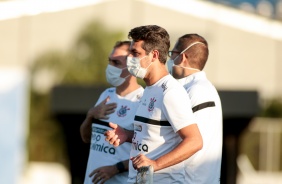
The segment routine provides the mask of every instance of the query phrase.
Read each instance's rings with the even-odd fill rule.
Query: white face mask
[[[170,58],[167,62],[167,67],[170,74],[172,74],[172,72],[173,66],[180,67],[186,69],[194,70],[197,71],[201,71],[198,69],[189,67],[185,67],[177,65],[174,64],[174,61],[182,54],[194,45],[199,44],[204,44],[201,42],[194,42],[185,49],[177,56],[173,59]]]
[[[124,78],[120,77],[121,73],[122,73],[123,69],[127,69],[125,68],[122,69],[115,67],[111,65],[108,65],[106,69],[106,78],[109,84],[111,84],[111,85],[116,87],[119,86],[125,82],[125,80],[129,75]]]
[[[127,57],[127,68],[130,73],[134,76],[142,79],[144,78],[147,72],[147,70],[152,63],[151,61],[150,65],[146,68],[142,68],[140,64],[140,61],[144,58],[148,56],[145,56],[139,59],[138,57]]]

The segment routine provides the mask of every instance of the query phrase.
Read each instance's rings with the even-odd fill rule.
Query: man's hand
[[[127,141],[130,135],[133,134],[131,132],[129,136],[129,131],[128,131],[122,128],[118,125],[110,122],[109,125],[114,130],[109,130],[104,133],[104,134],[106,137],[106,141],[108,141],[108,142],[116,147],[122,144]]]
[[[110,99],[110,97],[107,97],[106,99],[101,102],[101,103],[94,107],[90,108],[84,121],[83,122],[80,127],[80,132],[83,142],[88,143],[91,141],[92,125],[92,120],[93,118],[98,119],[109,119],[108,115],[115,112],[115,107],[116,109],[117,105],[116,103],[112,103],[106,104]]]
[[[137,170],[144,166],[149,166],[149,165],[153,167],[155,171],[155,169],[157,169],[156,161],[150,159],[144,155],[142,154],[140,154],[135,157],[131,157],[130,159],[132,162],[133,168]]]
[[[102,184],[104,183],[119,172],[116,167],[117,166],[114,165],[110,166],[104,166],[96,169],[92,171],[89,175],[89,177],[93,177],[92,180],[93,183],[95,184],[99,183]]]
[[[91,118],[100,119],[109,119],[108,115],[109,115],[115,112],[115,110],[117,106],[117,104],[115,103],[110,103],[106,104],[110,99],[109,95],[108,97],[99,104],[96,106],[91,108],[88,112],[87,116],[90,116]]]

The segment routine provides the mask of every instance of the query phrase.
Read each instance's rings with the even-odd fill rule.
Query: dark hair
[[[201,36],[197,34],[185,34],[179,38],[177,43],[175,47],[178,51],[181,51],[185,49],[190,45],[195,42],[200,42],[204,44],[198,44],[194,45],[186,51],[184,52],[188,58],[191,66],[198,69],[203,70],[207,61],[209,53],[208,44],[206,40]]]
[[[133,40],[135,42],[140,41],[144,41],[142,47],[146,52],[146,54],[148,54],[153,50],[158,50],[159,52],[159,58],[160,62],[165,63],[166,63],[168,51],[170,47],[170,41],[168,32],[163,28],[156,25],[145,25],[147,26],[142,26],[134,28],[129,32],[128,37],[128,38]]]
[[[130,47],[131,41],[117,41],[114,46],[114,49],[118,48],[124,45],[126,45]],[[128,49],[129,51],[129,48]]]

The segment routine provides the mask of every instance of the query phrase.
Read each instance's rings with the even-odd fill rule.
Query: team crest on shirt
[[[121,108],[117,111],[117,115],[120,117],[122,117],[126,116],[128,110],[129,110],[131,109],[126,106],[121,106]]]
[[[151,98],[150,101],[148,108],[148,110],[149,112],[154,110],[154,104],[156,101],[156,99],[155,98]]]

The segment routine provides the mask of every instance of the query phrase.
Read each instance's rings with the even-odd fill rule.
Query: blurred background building
[[[221,93],[224,100],[225,121],[224,126],[226,155],[223,168],[228,170],[224,182],[229,184],[276,183],[281,180],[282,165],[281,152],[281,143],[282,117],[280,100],[282,99],[282,0],[173,0],[57,0],[42,1],[28,0],[0,0],[0,119],[0,183],[20,184],[25,183],[39,183],[38,178],[47,178],[39,182],[67,184],[81,183],[82,169],[74,170],[72,164],[80,163],[82,168],[87,159],[88,145],[83,145],[79,137],[79,127],[88,108],[95,103],[101,90],[107,85],[104,75],[108,55],[115,41],[127,39],[127,33],[131,28],[142,25],[155,24],[162,26],[170,33],[172,47],[178,37],[187,33],[197,33],[206,38],[209,44],[210,54],[205,70],[209,78]],[[76,163],[72,163],[70,158],[75,158]],[[268,107],[274,107],[268,111],[263,111]],[[70,155],[76,151],[83,153]],[[237,153],[232,156],[232,150]],[[76,137],[75,141],[69,137]]]

